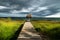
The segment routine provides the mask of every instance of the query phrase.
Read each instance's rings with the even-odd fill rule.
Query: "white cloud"
[[[53,15],[45,16],[46,17],[60,17],[60,12],[58,13],[57,13]]]
[[[21,12],[31,12],[27,9],[22,8],[23,9],[19,11]]]
[[[5,6],[0,6],[0,9],[4,9],[8,7]]]
[[[21,10],[13,10],[9,12],[12,13],[16,13],[27,12],[31,12],[27,9],[22,8]]]
[[[37,9],[32,12],[38,12],[48,9],[47,7],[38,7]]]

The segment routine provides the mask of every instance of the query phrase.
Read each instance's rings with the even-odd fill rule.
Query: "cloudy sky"
[[[60,0],[0,0],[0,17],[24,17],[28,14],[31,13],[33,17],[60,17]]]

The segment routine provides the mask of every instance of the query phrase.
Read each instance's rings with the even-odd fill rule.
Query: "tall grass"
[[[24,21],[14,21],[10,19],[0,19],[0,40],[10,40],[10,39],[18,29],[22,23]]]
[[[53,38],[50,40],[60,40],[60,22],[52,21],[32,21],[32,23],[35,28],[38,32],[41,32],[46,35],[50,37],[51,38]]]

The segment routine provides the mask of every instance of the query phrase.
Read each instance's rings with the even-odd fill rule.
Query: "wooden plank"
[[[39,36],[38,34],[31,23],[32,22],[25,22],[25,23],[21,32],[19,35],[17,40],[21,40],[24,39],[29,40],[32,39],[30,40],[36,39],[41,40],[40,34]]]

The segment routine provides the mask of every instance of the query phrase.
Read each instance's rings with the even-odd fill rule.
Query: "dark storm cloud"
[[[0,0],[0,6],[7,7],[7,8],[0,9],[0,13],[5,13],[3,12],[8,13],[18,13],[19,14],[20,13],[21,14],[26,14],[31,13],[36,16],[43,16],[52,15],[57,13],[60,12],[60,0]],[[45,8],[41,9],[43,7],[46,7],[48,9],[43,9]],[[0,15],[4,16],[3,14],[0,14]],[[7,13],[5,16],[8,16]],[[25,8],[24,9],[24,10],[21,9]],[[41,8],[40,8],[38,7],[42,7]],[[40,11],[35,11],[38,10]],[[15,10],[17,11],[14,11]],[[21,12],[19,12],[19,11],[20,11]],[[25,11],[26,11],[26,12],[25,13]],[[34,11],[34,12],[33,13],[33,11]],[[11,14],[9,14],[9,15],[10,15]],[[13,16],[14,16],[14,15],[13,14]],[[18,16],[19,16],[19,15],[18,14]],[[24,16],[25,15],[23,15],[23,16]]]
[[[42,11],[31,13],[34,15],[39,16],[43,16],[52,15],[57,13],[60,12],[60,8],[55,8],[57,7],[53,8],[55,7],[51,7],[47,9]]]
[[[0,10],[0,12],[8,12],[12,10],[21,10],[23,8],[28,8],[30,6],[29,3],[31,1],[27,0],[0,0],[0,6],[9,7],[9,8],[4,9]]]
[[[28,1],[29,2],[31,1],[27,0],[0,0],[0,5],[6,6],[10,6],[8,7],[15,5],[19,5],[21,7],[28,7],[29,5]]]
[[[0,10],[1,13],[9,13],[10,10],[8,9],[4,9]]]
[[[46,6],[58,3],[60,3],[60,0],[41,0],[41,6]]]

